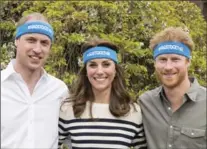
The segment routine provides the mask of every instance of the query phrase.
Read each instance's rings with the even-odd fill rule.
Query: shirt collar
[[[1,76],[1,82],[3,82],[4,81],[12,75],[14,74],[18,74],[14,69],[14,64],[16,63],[16,59],[12,59],[8,65],[5,70],[1,70],[4,71],[5,71],[5,75]],[[44,68],[42,68],[42,72],[43,72],[41,77],[46,80],[47,80],[49,76],[48,75]]]
[[[191,85],[190,88],[187,90],[186,95],[189,97],[187,98],[195,102],[196,101],[197,91],[198,87],[200,86],[196,78],[189,78],[189,79],[191,83]],[[161,85],[158,89],[157,96],[164,96],[164,89]]]
[[[1,82],[5,81],[10,75],[11,77],[11,75],[16,73],[16,71],[15,71],[13,66],[15,62],[15,58],[14,60],[13,58],[7,66],[6,69],[2,70],[2,73],[4,70],[5,75],[1,75]]]
[[[157,91],[156,96],[160,96],[161,95],[163,90],[164,90],[162,86],[159,86],[157,89]]]
[[[191,82],[191,86],[190,87],[186,93],[186,94],[189,98],[191,100],[195,102],[197,100],[196,95],[197,97],[197,91],[200,85],[199,84],[196,78],[189,78],[190,82]]]

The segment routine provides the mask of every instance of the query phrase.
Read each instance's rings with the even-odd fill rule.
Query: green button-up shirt
[[[143,120],[145,132],[146,137],[148,146],[149,149],[206,149],[206,92],[206,88],[200,86],[195,78],[193,77],[191,86],[184,96],[183,103],[179,109],[174,112],[171,109],[170,102],[166,98],[163,91],[163,87],[159,87],[153,90],[146,92],[140,96],[140,103],[143,114]]]

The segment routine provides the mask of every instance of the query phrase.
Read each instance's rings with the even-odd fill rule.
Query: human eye
[[[176,57],[172,58],[173,63],[174,62],[177,62],[181,60],[179,59],[181,58]]]
[[[94,68],[98,65],[95,63],[89,63],[89,67]]]
[[[27,38],[26,41],[30,43],[34,43],[35,41],[35,39],[33,38]]]
[[[158,62],[164,63],[162,62],[166,62],[166,58],[160,58],[159,57]]]
[[[41,42],[43,46],[49,46],[49,42],[47,41],[43,41]]]
[[[109,62],[103,62],[102,66],[103,64],[103,67],[108,67],[112,64]]]

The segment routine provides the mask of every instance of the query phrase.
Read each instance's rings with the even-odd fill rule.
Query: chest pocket
[[[182,128],[181,128],[179,140],[179,144],[182,146],[181,149],[187,149],[191,148],[202,149],[206,149],[206,130],[192,128],[188,128],[184,127]]]
[[[182,128],[181,130],[181,134],[185,135],[191,138],[195,138],[204,137],[206,140],[206,131],[205,130],[190,128]]]

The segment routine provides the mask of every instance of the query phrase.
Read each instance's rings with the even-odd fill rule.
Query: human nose
[[[42,47],[40,43],[38,41],[35,45],[35,47],[33,49],[34,52],[37,53],[41,53],[42,49]]]
[[[103,73],[103,69],[101,65],[100,64],[97,68],[96,74],[97,73],[98,74],[102,74]]]
[[[169,70],[173,68],[173,63],[169,60],[167,60],[165,65],[165,69]]]

